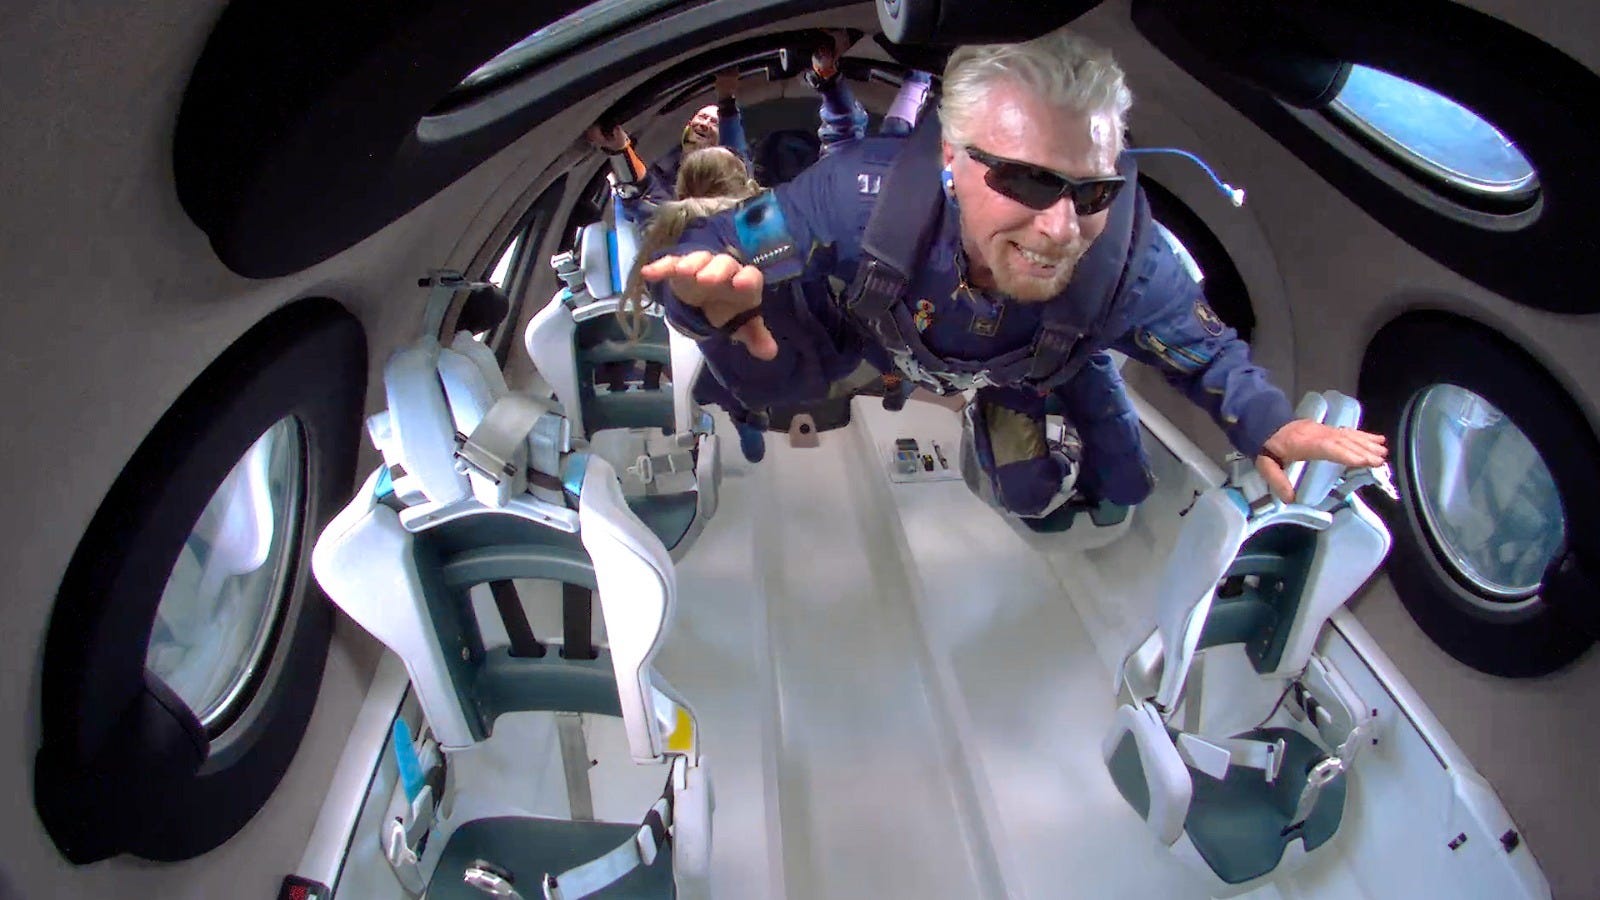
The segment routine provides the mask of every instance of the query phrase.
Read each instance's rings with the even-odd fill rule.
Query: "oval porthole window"
[[[1167,244],[1182,266],[1194,282],[1199,284],[1204,282],[1204,273],[1194,256],[1175,234],[1166,226],[1157,220],[1154,224],[1159,234]]]
[[[566,16],[539,29],[477,68],[461,82],[458,92],[492,88],[562,54],[597,35],[675,4],[680,0],[597,0]]]
[[[87,527],[61,581],[46,638],[40,688],[40,741],[34,764],[34,808],[63,859],[82,866],[125,852],[155,861],[189,860],[233,838],[266,804],[287,772],[318,704],[333,617],[310,572],[310,542],[348,497],[357,463],[368,362],[364,327],[341,304],[327,298],[307,298],[273,311],[222,351],[175,400],[131,455]]]
[[[1588,499],[1600,495],[1600,441],[1567,387],[1518,344],[1484,325],[1444,313],[1419,310],[1381,327],[1366,350],[1358,387],[1366,429],[1388,436],[1398,503],[1375,494],[1369,498],[1388,523],[1394,543],[1385,568],[1397,597],[1421,630],[1451,657],[1481,672],[1504,677],[1538,677],[1558,671],[1583,655],[1600,635],[1593,571],[1600,514]]]
[[[282,618],[280,614],[289,584],[288,574],[305,502],[305,449],[298,420],[288,416],[267,430],[238,461],[209,502],[184,545],[163,590],[146,657],[146,665],[189,706],[207,732],[214,735],[223,730],[249,698],[249,692]]]
[[[1533,599],[1552,560],[1564,544],[1566,522],[1552,473],[1531,442],[1500,410],[1472,391],[1451,384],[1437,384],[1420,391],[1412,401],[1405,431],[1414,497],[1430,536],[1447,567],[1481,600],[1497,609]]]
[[[1415,169],[1453,189],[1481,197],[1513,201],[1530,200],[1538,189],[1537,174],[1529,161],[1510,139],[1473,111],[1432,90],[1374,68],[1355,65],[1344,86],[1328,108],[1337,118]]]

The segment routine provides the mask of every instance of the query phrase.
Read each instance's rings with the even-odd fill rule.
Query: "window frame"
[[[1492,215],[1505,215],[1528,211],[1540,198],[1542,186],[1538,168],[1513,140],[1513,145],[1531,169],[1530,175],[1516,184],[1502,189],[1487,185],[1428,158],[1382,130],[1336,95],[1320,113],[1322,118],[1412,179],[1418,187],[1436,194],[1445,202]],[[1486,117],[1462,104],[1445,92],[1423,83],[1364,64],[1352,63],[1352,65],[1407,82],[1464,109],[1503,136],[1503,132]]]
[[[1366,429],[1387,436],[1399,502],[1372,491],[1364,496],[1389,524],[1394,543],[1384,568],[1398,598],[1419,627],[1437,646],[1466,666],[1500,677],[1539,677],[1564,668],[1587,652],[1600,632],[1600,615],[1592,601],[1600,586],[1600,507],[1582,501],[1600,495],[1600,438],[1567,388],[1521,347],[1487,326],[1453,313],[1423,310],[1407,313],[1383,326],[1367,346],[1358,382]],[[1566,542],[1546,568],[1537,597],[1507,604],[1475,590],[1443,555],[1417,508],[1406,416],[1417,393],[1439,382],[1469,389],[1496,408],[1527,438],[1552,474],[1565,518]]]
[[[1435,507],[1429,485],[1421,470],[1417,450],[1420,411],[1425,400],[1440,388],[1451,388],[1468,393],[1492,407],[1491,403],[1468,387],[1441,381],[1420,389],[1407,401],[1399,429],[1400,439],[1405,442],[1404,461],[1409,468],[1405,480],[1410,490],[1405,500],[1416,508],[1422,529],[1443,568],[1463,586],[1470,601],[1478,602],[1491,613],[1513,612],[1536,602],[1543,587],[1543,578],[1530,588],[1509,589],[1474,570],[1442,530],[1443,512]],[[1546,570],[1567,545],[1565,511],[1558,509],[1562,519],[1562,535],[1545,566]],[[1528,443],[1548,475],[1549,467],[1530,440],[1518,428],[1518,434]],[[1493,407],[1515,429],[1517,425],[1497,407]]]

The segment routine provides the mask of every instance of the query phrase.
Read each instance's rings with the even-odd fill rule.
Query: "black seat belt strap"
[[[510,642],[510,656],[521,658],[543,658],[547,649],[537,638],[531,627],[513,582],[509,580],[490,581],[491,593]]]
[[[592,642],[592,590],[585,586],[563,583],[563,627],[564,643],[562,656],[567,659],[591,660],[597,658]]]

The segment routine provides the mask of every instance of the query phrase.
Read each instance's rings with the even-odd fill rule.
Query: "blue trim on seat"
[[[610,272],[611,288],[614,295],[620,293],[622,288],[619,269],[620,265],[618,246],[616,233],[614,228],[608,228],[605,233]]]
[[[581,494],[582,485],[585,479],[589,454],[580,452],[571,453],[564,461],[563,468],[561,475],[564,490],[573,498],[578,498]]]

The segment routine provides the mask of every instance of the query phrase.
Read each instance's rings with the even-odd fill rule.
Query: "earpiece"
[[[941,171],[941,183],[946,196],[953,201],[955,198],[952,169],[946,164]]]

